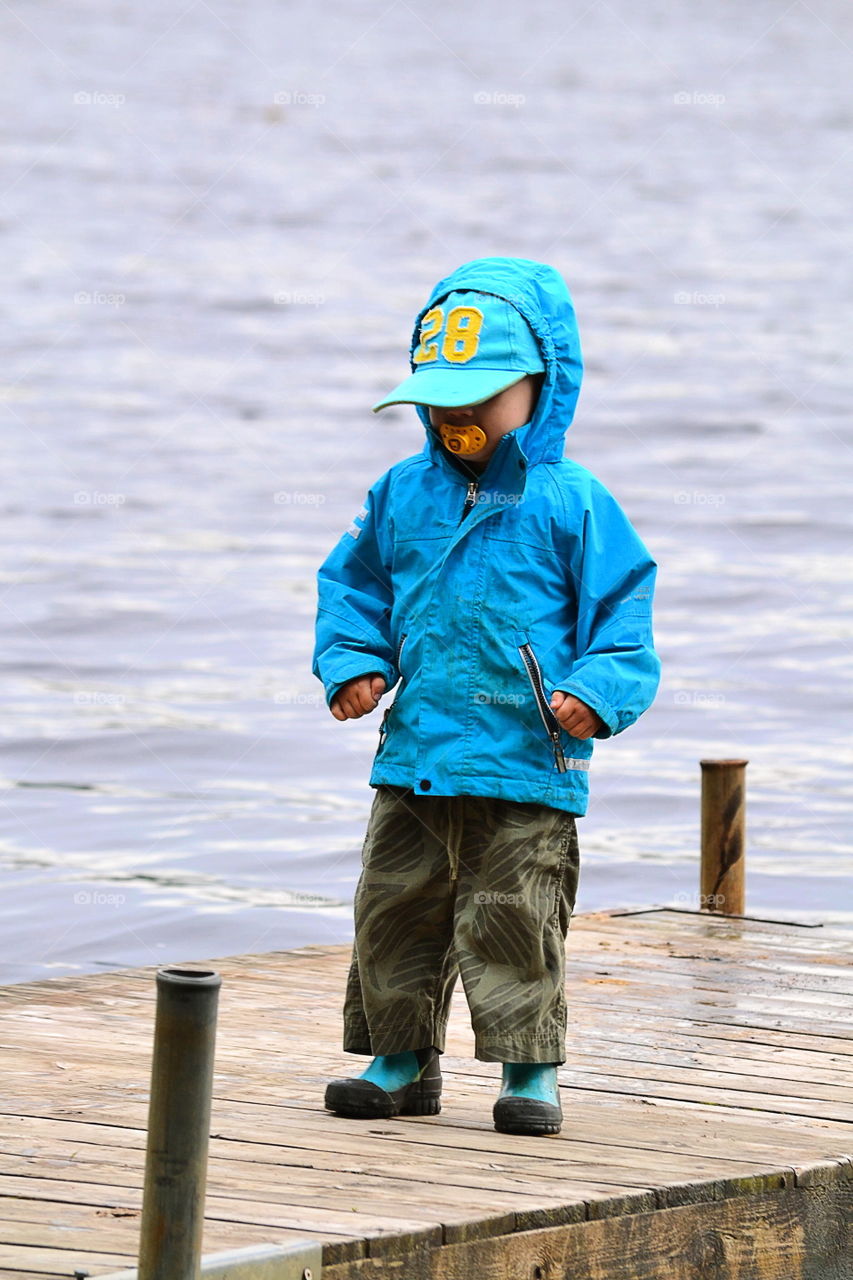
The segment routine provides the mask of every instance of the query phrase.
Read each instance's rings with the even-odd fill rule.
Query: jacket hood
[[[471,260],[437,283],[425,305],[417,315],[410,348],[410,363],[413,372],[416,367],[412,358],[419,342],[421,322],[426,312],[456,290],[471,290],[497,296],[516,308],[531,328],[539,344],[545,366],[544,381],[531,421],[511,433],[528,464],[557,461],[563,456],[565,433],[572,422],[582,380],[583,366],[579,337],[572,299],[561,275],[549,265],[521,258],[491,257]],[[426,429],[427,439],[425,450],[433,461],[456,463],[442,446],[430,424],[428,408],[419,404],[416,409]]]

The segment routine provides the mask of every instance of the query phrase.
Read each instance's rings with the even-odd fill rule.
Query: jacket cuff
[[[353,664],[352,670],[338,669],[335,674],[335,679],[324,682],[327,706],[331,708],[331,703],[341,688],[352,680],[361,677],[376,674],[382,676],[386,684],[386,692],[391,689],[396,682],[397,676],[396,670],[389,664],[378,659],[371,663],[368,656],[362,656],[357,664]]]

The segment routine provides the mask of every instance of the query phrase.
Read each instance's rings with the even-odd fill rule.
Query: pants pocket
[[[553,914],[558,920],[564,937],[568,929],[570,918],[575,906],[579,875],[579,852],[575,816],[566,812],[560,843],[560,855],[554,881]]]

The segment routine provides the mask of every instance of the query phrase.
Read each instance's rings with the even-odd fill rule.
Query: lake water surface
[[[660,564],[655,628],[665,673],[657,703],[633,730],[596,748],[590,813],[583,821],[580,909],[655,903],[696,906],[700,757],[748,757],[748,911],[777,918],[853,926],[853,662],[850,188],[853,11],[839,0],[674,8],[661,3],[433,5],[342,3],[326,5],[218,2],[100,6],[73,0],[59,8],[12,2],[0,14],[4,48],[0,225],[5,245],[0,619],[5,696],[0,747],[0,981],[349,939],[379,715],[342,725],[329,716],[310,670],[316,569],[382,470],[423,446],[414,409],[371,415],[369,406],[404,375],[411,320],[435,280],[466,259],[494,252],[548,260],[564,273],[577,306],[587,372],[566,449],[614,491]]]

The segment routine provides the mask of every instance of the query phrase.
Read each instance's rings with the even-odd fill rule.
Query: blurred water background
[[[748,910],[754,915],[853,926],[853,840],[850,327],[853,11],[840,0],[686,6],[619,0],[587,4],[326,3],[214,0],[48,6],[12,0],[0,10],[6,69],[0,85],[4,466],[0,616],[5,697],[0,746],[0,981],[349,939],[379,715],[341,726],[328,714],[310,670],[316,568],[382,470],[423,445],[413,408],[372,415],[368,406],[404,375],[412,318],[435,279],[467,259],[494,252],[551,261],[566,276],[578,310],[587,374],[566,449],[613,489],[661,565],[655,624],[665,675],[657,703],[636,728],[596,749],[590,813],[583,821],[580,910],[659,903],[696,906],[700,757],[748,757]]]

